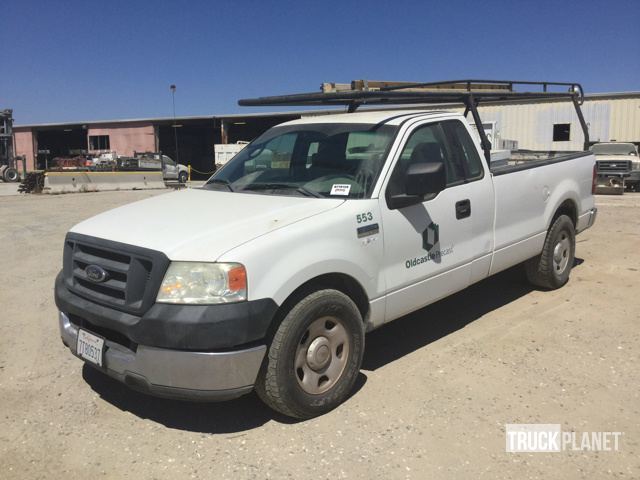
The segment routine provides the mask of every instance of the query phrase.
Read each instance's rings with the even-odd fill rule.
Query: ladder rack
[[[237,102],[241,106],[346,106],[349,112],[353,112],[362,105],[407,105],[452,103],[465,105],[465,117],[471,112],[477,127],[485,157],[490,160],[491,145],[484,131],[477,107],[482,102],[496,102],[512,100],[561,99],[569,100],[573,103],[584,134],[584,148],[588,150],[589,142],[588,128],[580,107],[584,101],[584,90],[578,82],[550,82],[503,80],[474,80],[468,79],[434,82],[395,82],[356,80],[349,84],[331,83],[323,83],[320,92],[316,92],[242,99]],[[533,91],[521,91],[516,88],[524,86]],[[565,91],[557,91],[558,87],[562,87]]]

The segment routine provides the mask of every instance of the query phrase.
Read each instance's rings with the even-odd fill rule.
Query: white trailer
[[[232,144],[214,144],[214,151],[215,165],[220,166],[224,165],[242,150],[249,142],[239,141]]]

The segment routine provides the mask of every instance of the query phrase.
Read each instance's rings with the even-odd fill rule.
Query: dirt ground
[[[151,398],[132,391],[85,366],[64,348],[59,338],[53,292],[54,278],[60,268],[63,238],[68,228],[88,216],[159,192],[112,192],[55,196],[13,196],[0,199],[0,237],[2,244],[0,303],[4,312],[0,321],[0,478],[136,478],[173,478],[387,478],[640,478],[640,307],[640,194],[598,198],[599,216],[595,227],[578,237],[577,263],[568,286],[552,293],[533,290],[523,282],[519,269],[512,269],[368,335],[364,365],[356,393],[337,410],[311,421],[295,422],[270,412],[253,394],[228,403],[196,404]],[[568,431],[622,431],[619,452],[504,453],[506,423],[558,423]]]

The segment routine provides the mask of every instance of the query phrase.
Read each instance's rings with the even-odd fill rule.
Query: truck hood
[[[334,208],[343,203],[343,199],[324,199],[300,197],[224,192],[196,189],[188,189],[143,200],[99,214],[74,226],[70,231],[82,234],[160,251],[172,260],[193,261],[214,261],[229,250],[267,233]]]
[[[638,162],[640,157],[633,155],[595,155],[596,160],[603,161],[627,161]]]

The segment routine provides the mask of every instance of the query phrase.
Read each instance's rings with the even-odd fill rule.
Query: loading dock
[[[66,125],[63,129],[55,128],[47,128],[35,130],[35,140],[38,146],[36,153],[36,164],[35,168],[42,170],[51,166],[51,160],[56,157],[78,155],[87,151],[87,130],[80,125]]]
[[[170,157],[178,163],[192,166],[192,178],[199,178],[206,175],[197,172],[212,172],[214,168],[214,144],[219,143],[215,128],[213,119],[199,119],[193,120],[177,119],[174,127],[173,120],[159,123],[156,127],[158,143],[158,151]],[[176,138],[177,139],[178,149],[176,153]]]

